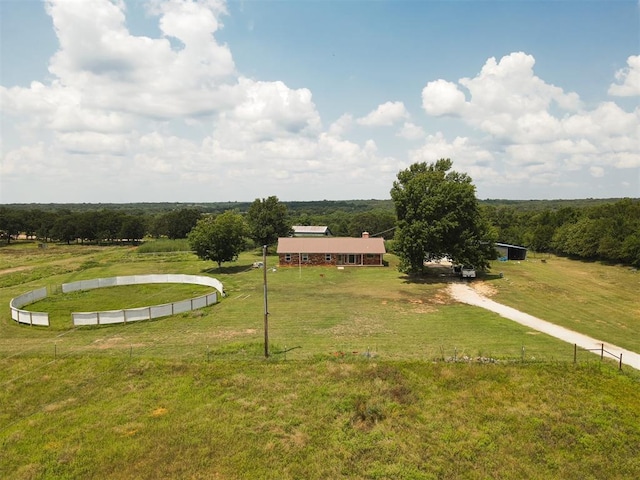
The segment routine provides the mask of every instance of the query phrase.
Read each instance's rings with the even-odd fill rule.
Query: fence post
[[[525,347],[526,346],[522,345],[521,356],[521,361],[523,361],[524,363],[525,357]]]
[[[601,360],[603,360],[604,354],[604,345],[602,342],[601,347]]]
[[[619,368],[619,370],[622,370],[622,353],[620,353]]]
[[[573,363],[576,364],[577,362],[577,344],[574,344],[574,356]]]

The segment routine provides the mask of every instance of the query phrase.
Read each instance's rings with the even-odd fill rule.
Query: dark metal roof
[[[513,248],[523,250],[527,250],[527,247],[520,246],[503,243],[495,243],[496,246],[500,247],[509,248]]]

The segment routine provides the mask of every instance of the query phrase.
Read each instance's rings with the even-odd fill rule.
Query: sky
[[[397,173],[415,163],[451,158],[454,170],[471,176],[479,199],[556,199],[640,197],[640,3],[636,0],[421,0],[0,0],[0,203],[90,203],[250,201],[275,195],[282,201],[388,199]]]

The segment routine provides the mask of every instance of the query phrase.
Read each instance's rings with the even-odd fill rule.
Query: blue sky
[[[640,197],[640,8],[637,0],[549,1],[348,1],[269,0],[261,1],[181,0],[0,0],[1,27],[0,88],[1,130],[0,203],[80,202],[243,201],[274,195],[283,200],[387,198],[397,172],[415,162],[450,157],[456,169],[472,176],[479,198],[530,199]]]

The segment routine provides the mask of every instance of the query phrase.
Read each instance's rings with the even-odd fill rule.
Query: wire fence
[[[174,331],[147,337],[142,341],[137,338],[130,342],[121,336],[124,330],[117,330],[103,336],[87,338],[79,342],[67,342],[64,336],[72,336],[78,329],[72,329],[44,342],[27,341],[22,344],[14,342],[5,356],[0,353],[0,361],[21,358],[39,358],[52,361],[60,359],[84,357],[88,358],[153,359],[184,361],[244,360],[257,361],[264,359],[264,343],[257,340],[208,344],[203,342],[189,341],[189,326],[182,331]],[[320,348],[316,345],[308,347],[303,344],[269,344],[270,361],[291,361],[321,358],[351,361],[361,360],[424,361],[453,363],[498,364],[559,362],[578,364],[582,363],[607,362],[622,370],[623,362],[622,353],[617,354],[607,351],[604,344],[598,349],[588,349],[569,344],[554,355],[523,345],[518,348],[511,346],[500,348],[493,346],[489,349],[463,348],[431,344],[426,344],[417,350],[402,352],[387,350],[376,345],[341,343]],[[176,342],[176,338],[184,338],[184,341]],[[0,345],[0,351],[7,350]]]
[[[577,363],[578,359],[578,352],[580,351],[594,353],[599,355],[602,362],[605,358],[614,359],[618,362],[618,369],[622,371],[623,359],[623,353],[616,354],[608,351],[605,349],[605,345],[606,344],[602,343],[600,348],[592,349],[588,349],[580,347],[576,344],[574,344],[574,357],[573,364]]]

